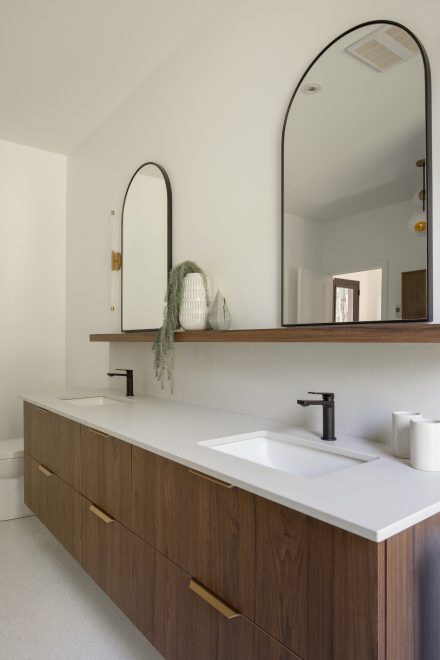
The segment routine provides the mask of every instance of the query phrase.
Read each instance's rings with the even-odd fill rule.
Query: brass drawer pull
[[[89,507],[89,511],[91,512],[107,524],[114,522],[114,519],[109,516],[97,507],[95,505],[91,504]]]
[[[87,427],[89,431],[97,435],[108,438],[110,435],[91,428]]]
[[[240,612],[234,609],[225,602],[194,579],[190,579],[189,588],[201,598],[228,619],[233,619],[240,616]]]
[[[226,482],[198,471],[190,468],[188,468],[188,471],[192,474],[199,477],[211,482],[222,487],[230,489],[234,488],[234,485],[230,484]]]
[[[47,477],[53,476],[53,473],[43,466],[44,465],[39,464],[38,466],[38,470],[44,474]]]

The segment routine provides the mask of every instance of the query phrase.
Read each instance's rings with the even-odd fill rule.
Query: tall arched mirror
[[[287,112],[283,133],[282,268],[282,325],[431,320],[430,197],[430,79],[427,58],[417,38],[403,26],[390,22],[371,22],[352,29],[328,45],[305,72],[294,93]]]
[[[125,196],[122,215],[122,331],[154,330],[161,326],[163,313],[164,299],[172,257],[171,252],[171,189],[168,177],[164,169],[156,163],[149,162],[143,165],[137,170],[130,181]]]

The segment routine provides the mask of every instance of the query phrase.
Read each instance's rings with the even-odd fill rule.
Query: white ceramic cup
[[[392,414],[392,447],[393,453],[396,457],[410,459],[410,419],[418,419],[423,417],[422,413],[411,411],[394,411]]]
[[[420,470],[429,471],[440,471],[440,420],[436,419],[423,418],[410,420],[410,460],[412,467]]]

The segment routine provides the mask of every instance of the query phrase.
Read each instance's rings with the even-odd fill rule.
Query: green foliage
[[[191,273],[198,273],[202,276],[206,293],[208,298],[208,293],[207,274],[193,261],[184,261],[173,268],[169,275],[165,300],[163,324],[158,331],[153,345],[153,349],[155,353],[154,366],[156,377],[164,389],[165,377],[170,383],[171,393],[174,389],[174,332],[180,327],[179,320],[179,312],[184,288],[183,281],[185,276]]]

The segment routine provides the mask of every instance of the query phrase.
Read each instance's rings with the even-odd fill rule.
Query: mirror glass
[[[137,170],[129,183],[124,201],[122,216],[122,331],[154,330],[160,327],[162,323],[164,300],[168,274],[171,267],[171,190],[168,176],[162,167],[154,163],[146,163]]]
[[[347,32],[327,47],[308,69],[295,90],[286,117],[283,134],[282,325],[426,320],[430,318],[428,251],[430,238],[429,211],[430,167],[427,151],[429,128],[429,75],[426,57],[415,38],[401,26],[391,23],[369,23]]]

